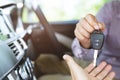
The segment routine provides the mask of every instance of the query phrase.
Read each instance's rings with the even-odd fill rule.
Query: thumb
[[[84,80],[88,80],[88,77],[84,70],[74,61],[72,57],[68,55],[64,55],[63,58],[66,62],[70,70],[72,78],[72,80],[80,80],[80,79]]]

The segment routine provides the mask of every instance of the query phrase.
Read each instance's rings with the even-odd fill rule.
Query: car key
[[[90,40],[91,38],[91,48],[94,49],[94,60],[93,63],[95,67],[96,65],[97,58],[98,54],[98,51],[102,48],[104,41],[104,36],[103,32],[99,30],[96,30],[92,32],[91,35]]]

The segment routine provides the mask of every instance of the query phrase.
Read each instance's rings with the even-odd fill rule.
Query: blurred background
[[[98,11],[104,4],[105,3],[108,1],[111,1],[109,0],[94,0],[90,1],[86,0],[37,0],[40,6],[44,13],[44,14],[46,17],[48,21],[63,21],[74,20],[78,19],[77,20],[89,13],[91,13],[95,15]],[[27,12],[25,12],[23,18],[24,16],[23,21],[27,21],[26,15],[27,17]],[[35,18],[34,16],[34,20],[38,20]],[[29,5],[29,2],[28,3]]]
[[[60,74],[60,76],[53,77],[50,79],[48,76],[48,79],[44,78],[45,79],[39,79],[39,80],[70,80],[70,78],[64,79],[60,79],[63,78],[61,75],[68,75],[69,78],[70,76],[69,70],[62,58],[63,55],[65,54],[69,54],[74,57],[72,53],[71,46],[72,42],[75,37],[74,32],[74,30],[78,21],[83,17],[89,13],[96,15],[99,10],[106,2],[111,1],[109,0],[91,0],[93,1],[85,0],[0,0],[0,8],[2,5],[9,4],[11,5],[3,6],[6,8],[2,8],[6,11],[9,11],[9,17],[13,28],[17,34],[15,35],[20,35],[26,32],[26,34],[21,38],[26,42],[27,46],[28,47],[24,53],[25,53],[25,57],[29,58],[33,63],[34,65],[33,69],[34,68],[33,72],[37,78],[41,77],[40,78],[44,75],[53,74]],[[22,80],[34,80],[32,79],[19,79]],[[12,5],[10,4],[11,2],[12,4]],[[9,7],[10,9],[10,10],[8,9]],[[21,75],[23,75],[22,72]],[[14,79],[9,79],[12,80]]]

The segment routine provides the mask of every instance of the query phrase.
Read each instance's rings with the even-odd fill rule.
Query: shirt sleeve
[[[81,46],[79,43],[78,39],[76,37],[73,41],[71,48],[72,47],[73,54],[75,57],[87,60],[93,60],[93,49],[86,49],[82,47]]]
[[[110,24],[111,20],[112,20],[113,14],[114,13],[112,9],[113,9],[113,5],[112,7],[113,2],[111,1],[105,4],[104,5],[98,12],[96,16],[96,17],[99,22],[103,22],[106,26]]]

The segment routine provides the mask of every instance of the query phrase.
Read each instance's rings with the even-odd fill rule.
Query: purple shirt
[[[120,2],[119,0],[117,1],[112,1],[105,4],[100,10],[96,16],[97,20],[104,23],[106,28],[104,32],[105,36],[105,41],[102,49],[101,50],[100,52],[99,50],[99,56],[97,62],[98,63],[100,63],[102,61],[106,61],[107,63],[112,65],[113,67],[113,71],[117,72],[116,73],[116,78],[120,79]],[[75,38],[73,41],[72,45],[72,49],[73,53],[76,57],[82,58],[87,60],[91,60],[92,62],[93,58],[93,49],[85,49],[81,47],[77,39]]]

